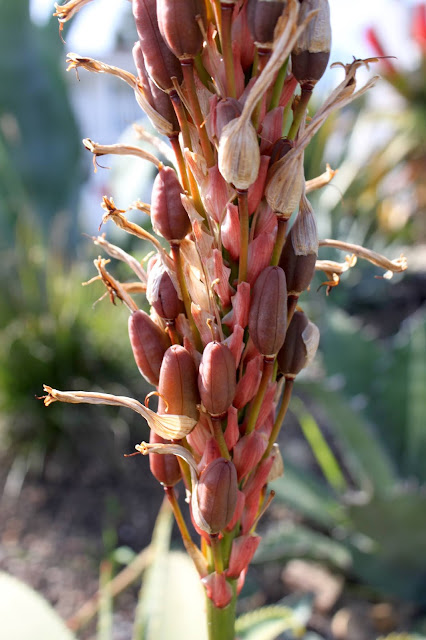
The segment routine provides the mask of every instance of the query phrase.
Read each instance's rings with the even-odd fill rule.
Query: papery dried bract
[[[303,153],[296,154],[294,149],[288,153],[276,163],[271,166],[268,173],[265,194],[266,200],[274,212],[280,217],[288,220],[293,212],[299,204],[303,190],[305,181],[303,167]]]
[[[234,185],[238,190],[247,190],[255,181],[259,172],[260,160],[260,154],[256,131],[250,121],[236,118],[228,123],[223,129],[220,139],[218,153],[218,164],[220,172],[227,182]]]

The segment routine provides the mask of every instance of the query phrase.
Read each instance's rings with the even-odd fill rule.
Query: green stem
[[[227,581],[231,585],[233,592],[233,596],[231,602],[224,608],[217,608],[211,600],[207,597],[207,616],[208,638],[210,640],[235,640],[235,630],[236,602],[237,598],[236,593],[236,581]]]
[[[257,393],[252,403],[245,435],[249,434],[254,430],[256,423],[271,376],[274,366],[274,359],[269,359],[265,357],[264,360],[262,376]]]
[[[288,134],[288,138],[291,140],[294,140],[296,136],[308,105],[310,99],[312,95],[312,88],[308,87],[308,88],[303,87],[301,91],[301,96],[294,113],[293,121]]]
[[[262,458],[265,459],[269,456],[273,446],[276,441],[281,428],[288,409],[292,393],[293,388],[294,380],[293,378],[285,378],[285,384],[284,391],[281,403],[270,437],[269,441],[268,446]]]
[[[211,420],[215,439],[219,447],[220,452],[223,457],[228,460],[231,460],[231,458],[224,436],[222,429],[221,420],[220,418],[212,417]]]
[[[236,98],[236,89],[234,65],[232,46],[232,36],[231,32],[232,24],[232,15],[234,7],[234,3],[221,2],[221,9],[222,22],[221,27],[221,41],[222,51],[225,68],[226,81],[227,87],[226,86],[228,97]]]
[[[269,110],[273,110],[274,108],[278,107],[285,81],[286,78],[289,59],[288,57],[280,69],[277,75],[273,88],[273,90],[269,106]]]
[[[240,249],[239,268],[238,281],[239,283],[246,280],[247,276],[248,251],[249,235],[249,224],[248,201],[248,193],[246,189],[245,191],[237,191],[238,195],[238,203],[240,226]]]
[[[198,572],[201,577],[205,576],[207,572],[207,568],[205,560],[199,549],[195,545],[191,538],[177,500],[174,488],[165,486],[164,489],[173,511],[177,525],[181,534],[184,545]]]
[[[200,141],[204,156],[208,167],[212,167],[215,163],[215,159],[212,147],[208,137],[203,115],[201,109],[198,98],[194,78],[194,62],[192,58],[181,60],[181,66],[185,83],[186,92],[191,110],[191,114],[198,131]]]
[[[211,547],[213,552],[214,560],[215,570],[217,574],[223,573],[224,568],[222,552],[221,543],[219,539],[219,534],[211,534],[210,537],[211,543]]]
[[[284,217],[277,216],[278,222],[277,234],[273,251],[271,261],[271,266],[277,266],[281,255],[282,249],[284,245],[286,238],[286,234],[288,223],[288,219],[282,218]]]

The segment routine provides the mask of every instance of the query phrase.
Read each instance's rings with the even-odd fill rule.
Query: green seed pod
[[[192,418],[195,420],[199,420],[199,413],[197,407],[199,403],[199,395],[197,381],[197,371],[192,357],[186,349],[179,345],[173,345],[165,352],[162,363],[159,376],[158,391],[160,395],[158,410],[159,415],[167,413],[175,415],[184,415]]]
[[[281,373],[287,378],[295,378],[301,370],[307,366],[314,356],[318,347],[319,335],[318,329],[307,317],[303,311],[296,310],[288,328],[284,344],[277,355],[278,366]]]
[[[184,192],[180,184],[175,171],[169,167],[162,167],[154,181],[151,199],[151,219],[154,230],[171,243],[182,240],[190,230],[191,226],[189,218],[181,200],[181,196]]]
[[[205,467],[201,475],[196,490],[196,500],[193,502],[193,516],[198,526],[210,534],[214,534],[218,533],[224,529],[232,519],[237,503],[238,487],[236,470],[234,464],[230,461],[223,458],[217,458]],[[194,508],[194,502],[198,508]]]
[[[205,347],[199,369],[198,385],[202,403],[208,412],[213,416],[221,416],[226,413],[232,403],[235,394],[236,386],[236,370],[234,357],[228,346],[222,343],[215,342],[211,342]]]
[[[170,341],[166,333],[162,331],[160,327],[152,321],[148,314],[141,310],[136,310],[129,318],[128,327],[130,340],[135,360],[140,372],[152,385],[157,386],[159,379],[161,365],[164,354],[170,345]]]
[[[310,21],[300,36],[293,50],[291,58],[292,62],[292,73],[299,82],[302,87],[311,88],[315,85],[325,72],[329,60],[331,44],[331,35],[330,14],[328,0],[304,0],[301,6],[299,14],[299,22],[302,22],[311,11],[318,10],[318,12]]]
[[[249,319],[249,331],[254,344],[260,353],[265,356],[273,356],[278,352],[284,341],[286,331],[287,315],[287,293],[286,278],[282,268],[275,266],[269,266],[262,271],[256,281],[253,290]]]
[[[169,454],[149,453],[149,461],[150,469],[155,478],[164,486],[171,487],[178,483],[181,478],[181,474],[178,461],[175,455]],[[165,440],[151,429],[150,432],[150,444],[156,443],[167,444],[170,442]]]
[[[157,9],[158,23],[161,34],[165,42],[169,48],[178,59],[192,58],[200,52],[203,44],[203,36],[196,19],[199,15],[204,21],[205,15],[205,6],[203,0],[157,0]]]

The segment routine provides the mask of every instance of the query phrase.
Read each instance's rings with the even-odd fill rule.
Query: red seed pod
[[[136,310],[129,318],[128,327],[130,340],[135,360],[140,372],[152,385],[156,386],[159,381],[160,369],[164,354],[170,345],[170,341],[166,333],[162,331],[160,327],[152,321],[148,314],[141,310]]]
[[[286,4],[286,0],[248,0],[248,20],[249,28],[255,41],[264,46],[268,45],[269,49],[272,45],[275,27],[279,18],[282,14]]]
[[[183,191],[178,179],[175,171],[169,167],[162,167],[154,181],[151,199],[151,219],[154,230],[165,238],[169,243],[182,240],[190,230],[191,226],[188,215],[181,201],[181,195]]]
[[[132,0],[133,13],[147,71],[157,86],[166,91],[175,90],[171,78],[175,76],[180,84],[182,81],[182,70],[179,62],[167,46],[162,37],[158,26],[157,15],[156,0]]]
[[[205,6],[203,0],[157,0],[157,9],[158,23],[161,34],[165,42],[174,55],[181,59],[192,58],[200,52],[203,44],[203,36],[196,19],[199,15],[205,22]]]
[[[231,351],[225,344],[216,342],[211,342],[205,347],[199,369],[198,382],[198,386],[202,403],[208,412],[214,416],[220,416],[226,413],[228,409],[231,405],[235,394],[236,386],[236,372],[235,361]]]
[[[256,281],[253,290],[249,319],[249,331],[254,344],[260,353],[265,356],[273,356],[278,352],[284,341],[286,331],[287,315],[287,296],[286,277],[281,267],[269,266],[262,271]]]
[[[331,43],[331,35],[330,14],[328,0],[305,0],[301,5],[299,16],[299,23],[303,21],[310,12],[316,10],[317,14],[312,18],[300,36],[293,50],[291,58],[292,62],[292,73],[301,85],[307,88],[311,88],[315,85],[325,72],[329,60]]]
[[[180,313],[184,313],[184,306],[182,300],[180,300],[174,285],[167,271],[162,271],[158,278],[151,288],[151,294],[155,292],[155,294],[150,301],[157,314],[168,321],[174,321]]]
[[[299,296],[302,292],[308,288],[315,272],[315,265],[317,258],[316,253],[310,253],[306,255],[297,255],[292,241],[292,231],[290,231],[283,248],[279,262],[279,266],[284,270],[287,284],[288,295]]]
[[[179,464],[176,456],[169,454],[150,453],[149,458],[150,470],[159,483],[167,487],[173,487],[181,478],[181,474]],[[151,429],[150,432],[150,443],[160,443],[164,444],[169,442],[164,439]]]
[[[173,345],[165,352],[161,366],[158,385],[158,391],[160,395],[158,407],[158,413],[162,414],[166,413],[178,415],[185,415],[198,421],[199,415],[197,407],[199,403],[199,396],[197,382],[197,373],[193,358],[185,348],[179,345]]]
[[[307,366],[315,354],[317,349],[319,338],[319,332],[315,324],[309,321],[303,311],[296,310],[289,326],[284,344],[277,356],[278,366],[281,373],[287,378],[295,378],[302,369]]]
[[[209,529],[208,533],[213,534],[217,533],[225,528],[232,519],[237,503],[238,486],[236,469],[232,462],[223,458],[217,458],[208,465],[201,474],[199,480],[197,487],[197,500],[199,512]]]
[[[180,130],[175,112],[169,96],[154,83],[149,76],[146,69],[144,58],[139,41],[134,46],[132,50],[134,62],[138,72],[138,76],[143,88],[144,95],[152,107],[164,118],[172,125],[174,134]]]

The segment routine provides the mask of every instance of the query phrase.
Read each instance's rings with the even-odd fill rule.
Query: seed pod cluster
[[[108,207],[102,222],[113,221],[123,230],[148,243],[154,254],[141,261],[98,237],[97,243],[132,270],[135,281],[118,282],[99,262],[98,271],[112,299],[119,299],[130,311],[129,336],[137,367],[159,396],[156,412],[147,400],[105,396],[105,402],[132,408],[152,427],[150,442],[137,445],[138,452],[149,455],[151,471],[164,488],[182,530],[185,545],[203,579],[212,609],[227,607],[235,596],[231,581],[238,580],[238,590],[259,541],[254,532],[259,518],[268,505],[267,482],[283,469],[274,445],[295,377],[309,362],[318,347],[318,330],[297,307],[299,297],[310,285],[316,266],[319,242],[315,214],[305,194],[320,185],[321,177],[305,186],[304,150],[327,116],[363,90],[355,89],[355,74],[359,61],[345,67],[345,79],[311,118],[306,117],[307,102],[327,64],[330,48],[330,25],[328,0],[131,0],[138,37],[133,53],[137,75],[72,54],[70,65],[117,76],[126,81],[158,131],[167,134],[171,145],[153,141],[146,132],[140,136],[153,142],[150,150],[115,144],[106,152],[138,155],[158,168],[149,205],[137,201],[134,223],[126,217],[130,203]],[[204,540],[199,550],[186,531],[173,488],[181,478],[184,482],[194,527]],[[82,402],[88,395],[79,393],[71,401]],[[148,304],[145,311],[139,308],[143,293]],[[60,394],[50,388],[50,403]],[[289,229],[288,222],[297,209],[294,225]],[[91,398],[97,403],[102,393]]]

